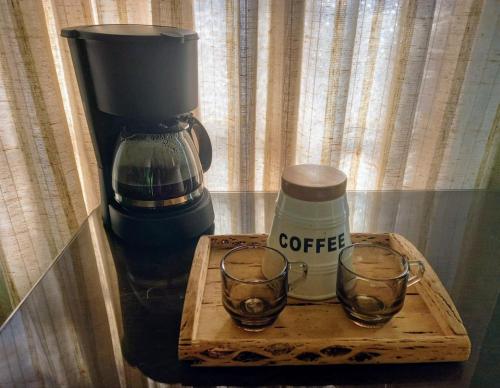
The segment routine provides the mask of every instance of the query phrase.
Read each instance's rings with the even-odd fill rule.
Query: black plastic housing
[[[97,25],[62,29],[61,35],[72,40],[80,40],[86,53],[88,68],[94,89],[97,108],[103,112],[122,117],[145,119],[155,121],[192,111],[198,105],[197,34],[192,31],[161,26],[125,25]]]
[[[154,246],[159,246],[167,243],[173,246],[184,243],[188,240],[201,235],[213,222],[214,218],[213,207],[209,193],[206,188],[200,198],[195,202],[189,205],[162,211],[147,210],[130,212],[113,202],[108,205],[108,209],[110,214],[111,226],[114,233],[124,241],[130,244]]]
[[[61,35],[67,38],[98,165],[102,212],[104,224],[109,227],[124,240],[140,245],[161,245],[193,238],[201,234],[213,224],[214,214],[210,196],[206,189],[199,200],[175,208],[148,212],[126,210],[115,202],[111,181],[111,174],[115,149],[120,132],[120,125],[115,125],[124,119],[139,120],[147,122],[159,122],[191,111],[197,107],[198,90],[197,57],[197,45],[198,35],[192,31],[163,26],[133,25],[97,25],[91,26],[68,27],[61,31]]]

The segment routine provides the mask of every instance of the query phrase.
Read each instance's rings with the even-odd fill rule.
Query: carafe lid
[[[286,167],[283,172],[281,180],[281,188],[283,192],[293,198],[305,201],[318,202],[332,200],[340,197],[345,194],[347,182],[347,176],[341,171],[331,166],[310,164],[304,164]]]

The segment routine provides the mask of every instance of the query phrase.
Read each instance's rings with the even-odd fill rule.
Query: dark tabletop
[[[77,234],[10,318],[0,329],[0,387],[21,386],[56,386],[149,387],[158,382],[189,385],[327,385],[397,386],[448,387],[475,386],[496,387],[500,380],[500,310],[498,298],[500,285],[500,192],[473,191],[419,192],[348,192],[351,230],[357,232],[397,232],[407,237],[426,256],[452,297],[468,331],[472,344],[470,360],[462,363],[301,367],[223,368],[196,368],[177,361],[177,339],[185,289],[196,241],[154,249],[133,248],[118,240],[103,228],[98,208],[89,216]],[[260,233],[270,231],[276,193],[213,193],[216,234]]]

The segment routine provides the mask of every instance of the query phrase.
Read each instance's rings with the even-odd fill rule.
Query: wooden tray
[[[470,341],[455,306],[435,273],[425,259],[409,241],[397,234],[352,234],[353,242],[367,241],[387,245],[409,258],[423,261],[426,268],[425,274],[421,282],[409,289],[403,309],[390,322],[380,329],[370,329],[358,327],[348,319],[336,299],[318,302],[312,302],[289,298],[288,304],[273,326],[261,332],[255,333],[246,332],[236,326],[224,309],[221,302],[220,260],[226,251],[240,244],[266,242],[266,235],[206,236],[200,239],[194,258],[185,299],[179,342],[179,358],[200,366],[232,366],[382,363],[413,363],[447,361],[462,361],[468,359],[470,352]]]

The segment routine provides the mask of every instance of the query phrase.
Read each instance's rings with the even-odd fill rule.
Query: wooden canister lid
[[[332,200],[340,197],[345,194],[347,182],[347,176],[341,171],[333,167],[324,165],[304,164],[286,167],[283,172],[281,180],[281,187],[283,192],[293,198],[305,201],[318,202]]]

